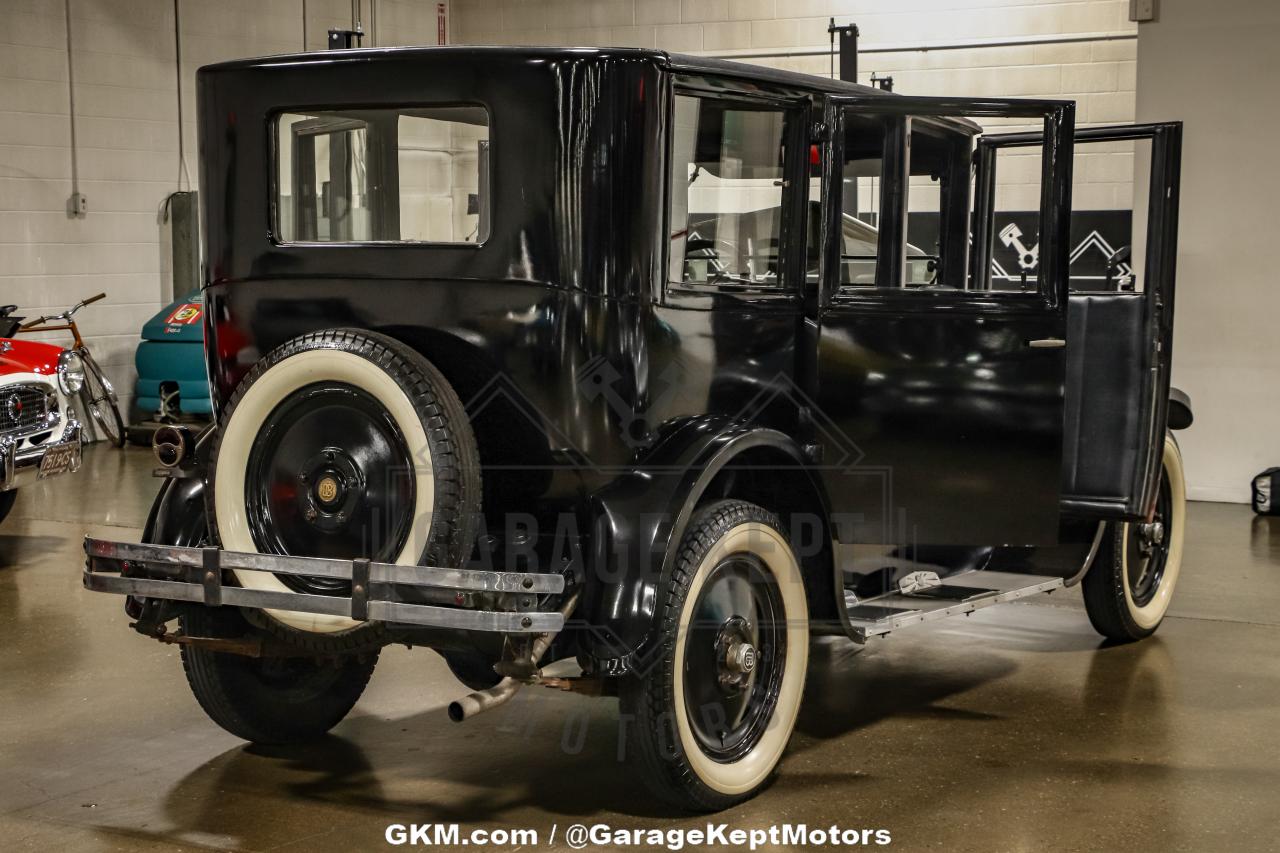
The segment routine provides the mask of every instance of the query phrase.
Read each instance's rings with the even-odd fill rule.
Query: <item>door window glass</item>
[[[892,120],[861,114],[846,108],[844,119],[843,161],[841,165],[841,235],[839,283],[842,287],[875,287],[881,261],[882,193],[884,179],[885,151]],[[906,259],[905,278],[908,286],[924,286],[935,277],[936,255],[909,241],[905,248]],[[819,230],[816,226],[820,194],[820,177],[815,173],[810,182],[811,229],[810,233],[809,274],[816,277],[818,265],[817,243]],[[920,192],[916,199],[928,201],[930,196]],[[936,192],[932,197],[936,209],[937,199]]]
[[[1149,199],[1151,144],[1149,139],[1086,141],[1076,138],[1074,154],[1069,266],[1070,286],[1073,291],[1111,292],[1137,292],[1145,289],[1146,221]]]
[[[1040,260],[1040,247],[1046,215],[1055,228],[1061,227],[1061,202],[1049,200],[1065,190],[1059,183],[1071,160],[1051,157],[1048,146],[1063,145],[1065,130],[1054,130],[1047,145],[1040,137],[1022,136],[1002,149],[982,144],[984,130],[962,115],[876,115],[867,104],[843,107],[842,218],[841,265],[834,283],[841,287],[1029,293],[1050,292]],[[1008,115],[992,115],[989,104],[975,104],[974,113],[995,122],[1043,114],[1010,102]],[[1099,160],[1098,175],[1122,173],[1129,165],[1120,152],[1110,152],[1112,160]],[[812,238],[809,247],[809,273],[814,276],[820,251]],[[1051,118],[1039,121],[1047,131],[1068,126]],[[1114,188],[1103,182],[1094,195],[1101,199]],[[817,196],[818,179],[811,179],[810,196]],[[1045,185],[1045,174],[1054,174],[1054,186]],[[1127,269],[1117,265],[1117,276]]]
[[[1040,263],[1041,223],[1040,206],[1042,185],[1041,146],[996,148],[992,162],[995,172],[995,183],[989,251],[990,265],[989,290],[1023,292],[1037,290]]]
[[[737,284],[779,286],[783,212],[784,208],[785,113],[781,108],[679,94],[675,99],[670,196],[670,282],[692,284]]]
[[[1036,293],[1040,287],[1041,203],[1044,191],[1044,145],[996,148],[980,171],[974,168],[974,149],[982,135],[976,128],[921,117],[911,119],[908,140],[907,253],[904,280],[905,287],[1017,293]],[[991,227],[982,253],[975,246],[976,205],[983,204],[988,197]],[[977,180],[984,180],[988,188],[978,187]],[[992,174],[979,174],[989,168]],[[986,269],[973,269],[984,263]]]
[[[906,137],[908,144],[907,238],[903,284],[908,289],[923,287],[961,289],[966,288],[968,250],[970,238],[972,183],[971,159],[973,135],[965,130],[937,122],[912,118]]]
[[[879,261],[882,188],[886,126],[883,121],[846,111],[843,161],[841,165],[841,209],[839,282],[841,286],[875,287]],[[810,198],[819,198],[816,190]]]

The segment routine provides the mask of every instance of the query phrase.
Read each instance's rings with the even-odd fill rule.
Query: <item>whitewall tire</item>
[[[1110,640],[1124,642],[1147,637],[1158,628],[1168,611],[1181,569],[1186,521],[1186,487],[1181,455],[1175,440],[1170,434],[1165,441],[1162,457],[1162,473],[1155,514],[1149,523],[1126,522],[1110,525],[1094,563],[1084,578],[1082,589],[1088,615],[1095,629]]]
[[[692,810],[720,810],[751,796],[772,778],[795,726],[804,688],[808,654],[808,610],[802,571],[776,517],[757,505],[727,499],[707,505],[696,514],[684,536],[660,614],[661,655],[654,666],[624,681],[621,700],[627,719],[628,743],[650,790],[665,801]]]
[[[283,345],[261,360],[242,382],[226,407],[211,455],[209,503],[212,530],[223,548],[236,551],[350,558],[362,556],[397,564],[458,565],[471,546],[480,498],[478,454],[464,410],[444,377],[427,360],[394,339],[368,332],[337,330],[302,336]],[[337,636],[368,625],[340,616],[273,610],[265,611],[275,622],[297,632]],[[235,577],[246,588],[349,596],[340,584],[241,570]]]

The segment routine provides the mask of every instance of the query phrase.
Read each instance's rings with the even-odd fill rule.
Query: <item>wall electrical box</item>
[[[1129,20],[1133,22],[1147,22],[1154,21],[1156,17],[1157,5],[1158,0],[1130,0],[1129,7]]]

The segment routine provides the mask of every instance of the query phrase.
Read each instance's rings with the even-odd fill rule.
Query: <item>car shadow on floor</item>
[[[464,824],[511,823],[524,814],[583,819],[612,812],[640,819],[673,819],[672,811],[645,794],[621,745],[617,701],[558,695],[530,687],[508,706],[462,725],[451,723],[442,708],[402,718],[355,714],[333,734],[315,743],[292,747],[237,746],[189,772],[166,793],[163,809],[173,827],[148,837],[172,843],[195,837],[232,837],[245,847],[258,848],[276,843],[281,811],[296,807],[326,815],[342,813],[363,839],[398,821]],[[816,662],[788,760],[889,717],[913,715],[982,722],[996,717],[942,708],[937,703],[1012,672],[1016,666],[1001,655],[967,654],[964,671],[942,672],[945,662],[934,666],[910,657],[856,660],[846,655]],[[864,775],[855,768],[834,767],[791,781],[783,768],[779,791],[820,781],[847,784]]]
[[[0,572],[38,567],[42,562],[40,558],[52,554],[60,553],[65,547],[67,541],[61,537],[28,535],[0,534]]]
[[[908,799],[943,797],[948,772],[920,775],[910,768],[925,755],[946,766],[948,750],[966,741],[981,753],[965,772],[975,796],[1005,797],[1013,784],[1038,784],[1047,776],[1149,778],[1162,772],[1158,764],[1119,769],[1117,754],[1133,743],[1158,756],[1171,733],[1166,713],[1178,684],[1170,649],[1157,637],[1138,644],[1111,646],[1074,628],[1080,617],[1075,612],[1019,613],[1010,609],[993,639],[975,619],[971,630],[988,636],[984,642],[964,631],[932,629],[863,650],[845,642],[814,652],[796,734],[777,780],[759,798],[725,814],[724,819],[749,819],[805,796],[813,786],[897,791]],[[99,825],[103,833],[171,846],[203,839],[215,847],[262,849],[299,840],[282,832],[315,822],[328,828],[322,845],[368,843],[394,822],[455,823],[465,826],[541,824],[613,814],[671,826],[686,820],[644,794],[620,738],[617,702],[527,687],[510,704],[461,725],[449,722],[438,700],[452,689],[433,682],[429,710],[402,716],[356,712],[325,739],[299,747],[234,746],[192,769],[162,792],[153,829]],[[1024,620],[1041,621],[1062,633],[1062,648],[1028,647],[1018,638]],[[977,743],[1015,741],[1048,736],[1032,757],[983,752]],[[1058,685],[1047,679],[1060,657],[1079,654],[1088,654],[1086,671],[1077,657],[1068,664],[1072,679]],[[909,746],[892,734],[904,727],[912,732]],[[200,718],[192,726],[214,726]],[[385,676],[401,675],[394,665]]]

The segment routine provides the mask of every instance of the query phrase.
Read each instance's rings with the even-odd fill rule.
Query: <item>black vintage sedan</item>
[[[812,635],[834,633],[855,641],[1079,582],[1095,628],[1115,641],[1139,640],[1160,626],[1180,571],[1185,503],[1182,464],[1169,428],[1189,424],[1190,404],[1169,389],[1180,134],[1178,123],[1075,130],[1070,101],[906,97],[832,80],[650,50],[440,47],[335,51],[230,62],[199,71],[206,357],[217,422],[201,434],[165,427],[154,441],[166,477],[140,544],[88,539],[85,586],[122,595],[138,632],[180,645],[191,689],[211,719],[242,738],[267,743],[318,738],[352,709],[387,643],[435,648],[465,687],[448,711],[459,722],[538,682],[620,699],[634,764],[656,794],[680,808],[718,810],[755,794],[774,772],[796,724]],[[1072,291],[1068,280],[1071,171],[1077,147],[1140,139],[1152,149],[1145,260],[1133,291]],[[1038,240],[1021,276],[992,276],[1000,151],[1039,155]],[[937,239],[918,247],[907,241],[908,213],[933,215]],[[988,134],[977,121],[1009,118],[1034,131]],[[555,679],[544,668],[560,660],[574,665]]]

